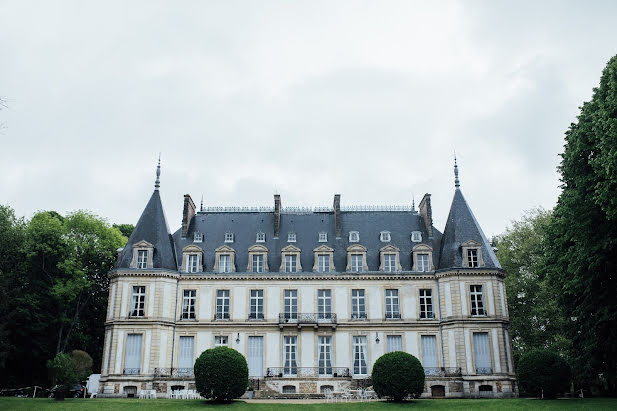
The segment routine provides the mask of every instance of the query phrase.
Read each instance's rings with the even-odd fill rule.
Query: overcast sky
[[[0,112],[0,204],[7,204],[29,219],[36,210],[90,210],[114,223],[136,223],[152,191],[157,155],[162,152],[161,194],[171,230],[180,227],[183,195],[188,192],[198,204],[203,193],[206,205],[272,205],[275,190],[281,194],[283,206],[331,206],[334,193],[341,193],[343,205],[411,204],[413,194],[417,204],[424,193],[431,193],[435,226],[442,231],[453,195],[453,150],[459,159],[461,188],[487,236],[498,234],[525,210],[536,206],[553,207],[559,194],[558,155],[563,149],[563,137],[583,101],[589,100],[608,59],[617,53],[617,1],[464,1],[372,1],[62,1],[0,1],[0,94],[9,106]]]

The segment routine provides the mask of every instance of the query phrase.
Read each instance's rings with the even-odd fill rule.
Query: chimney
[[[431,202],[430,197],[431,199],[431,194],[426,193],[422,199],[419,205],[419,213],[423,218],[425,225],[429,238],[433,238],[433,232],[432,225],[433,227],[432,213]]]
[[[182,233],[180,237],[185,238],[188,232],[189,227],[192,220],[196,213],[196,207],[189,194],[184,194],[184,203],[182,223]]]
[[[274,238],[278,238],[280,233],[280,226],[281,206],[281,202],[280,195],[275,193],[274,198]]]
[[[340,194],[335,194],[334,198],[333,207],[334,214],[335,228],[336,238],[341,238],[341,225],[342,225],[340,213]]]

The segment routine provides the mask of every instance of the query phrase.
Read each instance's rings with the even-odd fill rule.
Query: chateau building
[[[169,230],[159,195],[160,162],[154,191],[124,249],[120,250],[116,266],[111,273],[100,391],[106,396],[136,395],[143,389],[155,389],[162,397],[170,395],[173,389],[194,388],[193,363],[205,349],[223,345],[236,349],[247,358],[250,373],[263,395],[311,394],[368,384],[374,361],[388,351],[406,351],[421,360],[427,377],[423,397],[513,397],[517,392],[511,354],[504,272],[462,193],[455,162],[455,194],[443,234],[433,226],[430,193],[424,196],[418,207],[342,207],[340,195],[335,195],[332,208],[284,208],[279,195],[274,195],[274,207],[196,207],[190,196],[185,194],[182,226],[172,234]]]

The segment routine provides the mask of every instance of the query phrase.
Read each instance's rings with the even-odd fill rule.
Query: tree
[[[128,238],[132,233],[135,227],[133,224],[113,224],[112,228],[117,228],[122,234],[124,236]]]
[[[401,401],[410,395],[419,397],[424,390],[425,375],[424,370],[419,360],[412,355],[401,351],[396,351],[382,355],[374,364],[371,378],[374,390],[380,398],[387,397],[397,402]]]
[[[615,295],[617,288],[617,194],[617,55],[608,62],[602,74],[599,87],[594,89],[591,101],[583,103],[577,122],[572,124],[566,134],[566,142],[559,170],[561,174],[562,190],[546,234],[546,270],[549,279],[557,291],[559,302],[569,323],[564,329],[572,342],[570,354],[576,381],[582,383],[596,380],[600,375],[606,390],[617,394],[617,309]]]
[[[521,389],[530,396],[553,398],[569,390],[571,378],[571,370],[569,365],[564,359],[554,352],[547,350],[536,349],[528,352],[522,356],[518,364],[517,371],[517,378]]]
[[[205,398],[210,398],[215,402],[231,402],[234,398],[238,398],[245,392],[248,385],[248,366],[245,357],[236,350],[226,347],[217,347],[204,351],[196,361],[194,368],[195,382],[197,391]]]
[[[57,385],[54,394],[54,398],[57,400],[63,400],[71,386],[79,382],[80,381],[78,373],[77,373],[73,359],[68,354],[60,352],[53,359],[48,361],[47,365],[52,383]]]
[[[498,250],[497,255],[502,266],[508,275],[505,280],[508,296],[508,308],[510,320],[510,333],[512,340],[514,362],[516,364],[523,354],[535,348],[549,348],[566,355],[570,344],[569,340],[563,335],[564,317],[551,283],[547,278],[544,268],[544,253],[546,230],[551,218],[551,212],[539,207],[525,212],[522,219],[514,222],[504,233],[495,239]]]

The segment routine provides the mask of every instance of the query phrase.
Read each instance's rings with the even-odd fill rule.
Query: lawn
[[[161,410],[228,410],[273,411],[295,409],[308,411],[325,410],[352,410],[361,409],[362,411],[381,410],[507,410],[617,410],[617,399],[599,398],[560,400],[507,399],[501,400],[484,399],[480,400],[467,399],[463,400],[454,399],[440,400],[418,400],[407,403],[399,404],[380,402],[361,403],[357,402],[343,403],[294,404],[284,403],[249,403],[238,401],[228,405],[214,405],[198,400],[169,400],[165,399],[153,400],[125,399],[68,399],[64,401],[56,401],[49,399],[40,399],[0,397],[0,410],[146,410],[150,411]]]

